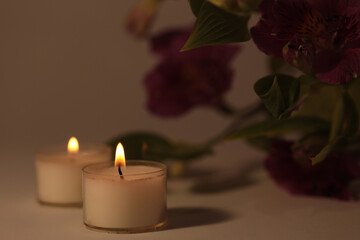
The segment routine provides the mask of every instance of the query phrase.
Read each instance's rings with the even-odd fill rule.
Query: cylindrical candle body
[[[37,196],[40,203],[53,205],[74,206],[81,206],[82,202],[82,168],[87,165],[102,162],[111,162],[112,153],[109,147],[102,145],[98,145],[82,144],[79,152],[71,154],[67,153],[66,148],[60,147],[52,147],[38,151],[36,155],[37,188]]]
[[[83,173],[84,222],[88,227],[100,230],[120,232],[138,232],[154,230],[163,226],[166,221],[166,166],[160,163],[147,161],[127,161],[127,167],[123,171],[123,176],[120,176],[115,167],[107,163],[90,165],[84,168]]]

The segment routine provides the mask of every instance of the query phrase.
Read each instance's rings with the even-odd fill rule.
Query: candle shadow
[[[191,191],[202,194],[210,194],[223,192],[233,190],[238,188],[242,188],[250,186],[256,183],[258,181],[253,178],[252,174],[263,167],[262,163],[254,162],[242,167],[237,173],[232,176],[224,178],[219,179],[212,176],[201,178],[196,182],[194,186],[191,187]]]
[[[198,226],[209,225],[227,221],[233,218],[233,215],[223,210],[211,208],[193,207],[183,207],[179,208],[172,208],[168,209],[168,224],[164,230],[168,230],[175,229],[193,227]]]

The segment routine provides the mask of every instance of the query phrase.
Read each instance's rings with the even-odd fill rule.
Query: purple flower
[[[275,181],[280,186],[293,194],[318,196],[336,198],[343,200],[351,200],[352,197],[348,189],[349,183],[360,176],[360,166],[359,166],[356,158],[348,153],[334,153],[329,155],[326,160],[316,165],[312,166],[311,161],[307,156],[303,148],[302,151],[296,150],[292,150],[292,142],[289,142],[280,140],[272,143],[271,150],[265,161],[265,166],[270,175]]]
[[[307,73],[313,73],[322,81],[331,84],[345,84],[354,78],[357,78],[360,72],[360,1],[356,0],[263,0],[259,6],[262,17],[258,23],[251,30],[254,41],[258,48],[265,53],[274,57],[282,58],[299,69]]]
[[[153,113],[165,117],[174,117],[182,114],[186,112],[194,106],[209,106],[217,104],[222,98],[223,94],[230,89],[233,76],[233,72],[228,65],[240,47],[226,45],[210,46],[184,52],[179,52],[190,34],[191,31],[179,30],[164,33],[154,37],[151,42],[152,51],[162,59],[153,70],[147,74],[144,83],[147,93],[147,107]]]

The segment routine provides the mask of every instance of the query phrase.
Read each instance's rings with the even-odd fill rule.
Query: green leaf
[[[342,132],[344,120],[345,107],[344,104],[344,98],[340,98],[336,103],[333,113],[332,121],[331,125],[331,129],[329,139],[331,141],[340,135]]]
[[[270,138],[265,136],[259,136],[257,137],[247,138],[246,141],[248,144],[261,150],[268,152],[270,149],[271,142],[274,141],[274,138]]]
[[[286,61],[282,59],[273,57],[269,57],[266,59],[268,59],[267,61],[268,67],[270,71],[270,72],[275,74],[279,72],[282,67],[286,64]]]
[[[236,1],[239,6],[239,8],[243,10],[244,11],[258,11],[258,6],[261,1],[262,0],[243,0],[239,1]]]
[[[312,162],[312,166],[319,163],[325,160],[325,159],[335,146],[338,140],[342,134],[343,127],[344,125],[344,116],[345,110],[344,99],[342,96],[336,103],[334,108],[332,117],[330,133],[329,138],[329,142],[315,157],[311,158]]]
[[[159,161],[164,159],[159,157],[158,156],[154,157],[150,155],[148,156],[144,155],[143,150],[145,146],[150,149],[158,151],[169,151],[171,148],[171,144],[169,140],[163,136],[154,133],[148,132],[134,132],[126,134],[120,135],[119,137],[115,137],[107,143],[113,148],[114,152],[119,141],[123,144],[125,151],[126,159],[139,159],[157,160]]]
[[[337,144],[338,140],[337,138],[333,140],[326,145],[315,157],[311,158],[312,164],[313,165],[315,165],[325,160],[325,159],[328,155],[333,149],[336,144]]]
[[[345,89],[343,93],[341,98],[337,102],[333,114],[331,133],[329,139],[330,141],[339,136],[346,137],[353,136],[357,133],[359,126],[359,118],[357,109],[356,105],[354,101]]]
[[[255,93],[259,96],[270,113],[275,117],[279,119],[286,118],[290,116],[290,114],[299,98],[300,87],[299,80],[290,76],[284,75],[278,74],[280,75],[272,75],[262,78],[255,83],[254,87]]]
[[[205,0],[189,0],[189,3],[192,11],[195,16],[197,17],[199,12],[200,12],[200,10]]]
[[[351,81],[348,87],[348,92],[351,97],[355,103],[356,107],[357,107],[357,111],[360,112],[360,93],[359,95],[360,89],[360,79],[356,79],[356,80]]]
[[[298,108],[297,112],[299,112],[299,108],[302,108],[302,106],[304,103],[304,101],[306,105],[306,102],[312,94],[318,93],[320,88],[324,86],[328,86],[328,85],[321,82],[316,78],[310,75],[302,75],[297,79],[299,79],[300,85],[300,89],[299,98],[302,99],[302,103]]]
[[[226,139],[249,138],[268,135],[273,135],[285,133],[303,132],[308,133],[314,131],[329,131],[330,127],[330,122],[318,118],[310,117],[292,117],[292,118],[280,120],[272,119],[265,120],[234,131],[226,137]]]
[[[337,102],[340,95],[340,91],[339,88],[333,85],[329,85],[322,83],[317,79],[313,77],[306,75],[302,75],[299,80],[300,80],[301,88],[300,94],[301,98],[307,95],[306,101],[304,101],[296,112],[294,112],[294,115],[299,116],[313,116],[325,119],[330,121],[332,119],[333,111],[334,107]]]
[[[211,146],[205,145],[196,145],[181,143],[176,143],[172,142],[164,136],[159,135],[155,133],[147,132],[131,132],[131,133],[120,135],[119,137],[115,137],[107,143],[113,148],[114,152],[119,141],[123,144],[125,151],[126,159],[142,159],[158,161],[162,161],[168,159],[174,159],[188,160],[197,158],[212,152]]]
[[[359,128],[359,116],[357,107],[355,102],[352,97],[348,94],[347,93],[344,97],[343,102],[344,100],[344,106],[346,106],[345,111],[345,117],[344,122],[345,128],[344,132],[345,136],[354,136],[357,132]]]
[[[346,137],[354,136],[357,132],[359,127],[359,118],[355,102],[353,100],[346,90],[340,99],[336,103],[333,113],[331,128],[329,139],[329,143],[312,159],[312,164],[314,165],[322,162],[337,144],[340,140]]]
[[[307,94],[315,89],[316,89],[322,86],[327,86],[327,85],[321,82],[316,78],[312,76],[308,75],[302,75],[297,79],[299,79],[300,85],[300,96]]]
[[[144,150],[144,154],[146,154],[146,156],[151,156],[155,158],[158,157],[158,158],[167,159],[171,159],[190,160],[195,159],[204,155],[211,154],[213,150],[209,147],[211,146],[203,145],[193,145],[185,143],[172,143],[172,147],[166,150],[165,149],[161,150],[152,148],[148,148]]]
[[[197,16],[197,20],[194,28],[192,33],[187,41],[181,51],[184,51],[204,46],[211,45],[230,43],[249,41],[250,37],[249,31],[247,25],[249,19],[249,15],[242,15],[230,13],[222,9],[207,1],[205,1],[202,6]]]

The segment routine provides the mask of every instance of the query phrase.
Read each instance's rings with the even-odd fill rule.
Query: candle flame
[[[78,141],[75,137],[71,137],[69,141],[68,140],[68,145],[67,150],[68,148],[68,153],[78,153],[79,149],[79,145]]]
[[[116,149],[115,160],[115,166],[122,166],[126,167],[125,155],[123,145],[119,142]]]

